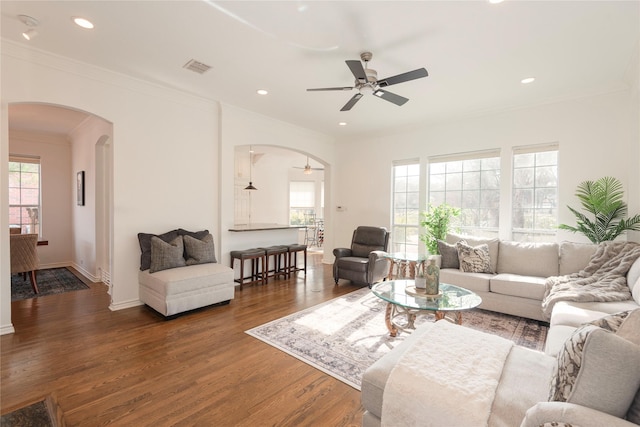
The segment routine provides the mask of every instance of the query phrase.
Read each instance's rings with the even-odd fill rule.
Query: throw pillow
[[[550,401],[561,401],[581,405],[623,418],[630,407],[640,384],[640,347],[613,333],[594,325],[586,324],[577,329],[565,343],[563,350],[559,353],[551,380]]]
[[[199,240],[201,240],[210,232],[207,230],[192,232],[181,228],[177,229],[178,235],[185,236],[189,236]],[[185,247],[185,252],[183,255],[185,259],[188,259],[188,254],[186,253],[186,249]]]
[[[140,270],[144,271],[150,268],[151,258],[151,238],[155,236],[166,242],[169,242],[175,239],[178,235],[178,230],[173,230],[160,235],[158,235],[147,233],[138,233],[139,244],[141,249]]]
[[[591,325],[594,325],[614,333],[616,333],[619,328],[623,323],[630,313],[632,311],[624,311],[617,313],[608,315],[590,322]]]
[[[458,253],[457,248],[455,244],[449,244],[441,240],[437,240],[437,244],[438,250],[441,256],[441,268],[452,268],[459,269],[460,265],[459,264]]]
[[[183,238],[182,236],[178,236],[170,242],[168,243],[157,237],[153,236],[151,239],[151,262],[149,270],[151,273],[177,267],[185,266],[186,264],[183,255],[184,251]]]
[[[460,267],[460,270],[464,272],[487,273],[492,273],[488,244],[483,244],[473,247],[469,245],[464,241],[460,241],[456,243]]]
[[[207,263],[216,263],[214,242],[212,234],[207,234],[203,239],[199,239],[186,235],[183,236],[185,253],[187,254],[186,261],[186,265],[191,265]]]

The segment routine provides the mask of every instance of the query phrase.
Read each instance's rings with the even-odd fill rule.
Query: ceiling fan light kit
[[[429,76],[426,68],[421,68],[394,76],[378,80],[376,70],[368,68],[368,63],[373,56],[371,52],[363,52],[360,56],[362,61],[354,60],[346,60],[345,62],[356,79],[353,87],[339,87],[317,88],[307,89],[307,91],[345,91],[355,89],[359,91],[344,105],[340,111],[348,111],[366,94],[371,93],[387,101],[399,106],[403,105],[409,100],[399,95],[383,90],[380,88]],[[364,62],[364,67],[361,63]]]

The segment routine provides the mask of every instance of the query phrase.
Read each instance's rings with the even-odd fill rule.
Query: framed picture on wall
[[[85,204],[85,171],[81,171],[77,173],[77,205],[80,206],[84,206]]]

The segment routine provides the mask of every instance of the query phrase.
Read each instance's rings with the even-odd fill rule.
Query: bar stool
[[[283,276],[285,279],[289,277],[288,247],[285,245],[277,245],[275,246],[271,246],[264,248],[258,248],[265,251],[266,259],[264,266],[265,280],[267,281],[271,276],[275,279],[279,276]],[[270,261],[273,256],[273,269],[270,268]]]
[[[266,282],[265,267],[267,258],[265,250],[260,248],[232,251],[230,252],[231,262],[231,268],[234,269],[234,262],[237,258],[240,262],[240,277],[233,281],[240,283],[240,289],[241,291],[244,284],[249,284],[260,283],[264,285]],[[244,265],[247,260],[251,260],[251,274],[245,278],[244,274]]]
[[[295,275],[297,271],[304,271],[306,276],[307,264],[307,244],[298,244],[296,243],[294,244],[287,245],[288,249],[289,257],[288,261],[289,265],[289,275],[293,274]],[[297,256],[298,252],[304,251],[304,267],[302,268],[298,267]]]

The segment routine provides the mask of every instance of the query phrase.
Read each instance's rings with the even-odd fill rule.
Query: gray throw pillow
[[[620,418],[624,418],[632,403],[640,384],[640,347],[614,333],[591,324],[586,324],[577,329],[565,343],[563,350],[559,353],[551,382],[550,401],[560,401],[577,404],[601,411]]]
[[[457,248],[455,244],[449,244],[441,240],[437,240],[438,250],[441,256],[441,268],[452,268],[459,269],[460,265],[459,264],[458,253]]]
[[[178,230],[173,230],[160,235],[158,235],[147,233],[138,233],[138,237],[139,243],[141,249],[140,270],[142,271],[146,270],[150,268],[151,260],[151,238],[155,236],[166,242],[170,242],[178,236]]]
[[[186,265],[185,259],[183,258],[184,248],[182,236],[177,236],[175,239],[168,243],[155,236],[151,238],[151,262],[149,272],[151,273],[177,267],[181,267]]]
[[[485,273],[493,273],[491,266],[491,261],[489,253],[489,248],[487,244],[483,244],[473,247],[469,245],[464,241],[458,241],[456,244],[460,266],[460,270],[464,272]]]
[[[207,263],[216,263],[214,242],[212,234],[207,234],[203,239],[199,239],[186,235],[183,236],[185,253],[187,254],[186,261],[186,265],[193,265]]]

